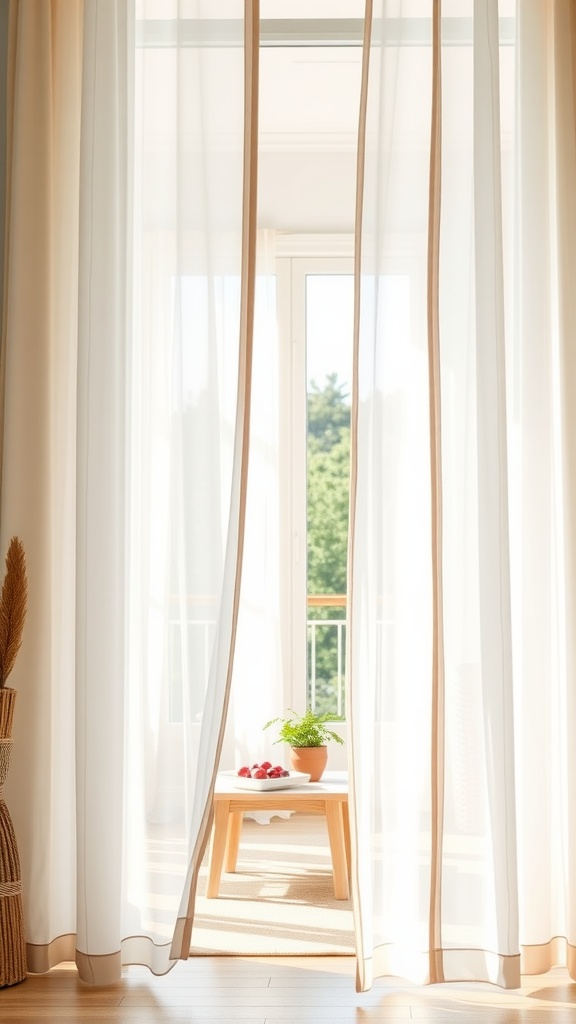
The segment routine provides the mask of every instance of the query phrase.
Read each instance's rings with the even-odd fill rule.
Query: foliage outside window
[[[338,382],[337,374],[328,374],[323,388],[312,382],[308,392],[308,461],[307,465],[308,595],[346,595],[350,441],[350,405],[344,384]],[[308,619],[326,622],[326,626],[316,626],[315,710],[319,713],[336,713],[338,627],[332,623],[346,619],[346,607],[309,607]],[[312,676],[310,643],[308,653],[308,679]],[[345,643],[345,629],[342,634]]]

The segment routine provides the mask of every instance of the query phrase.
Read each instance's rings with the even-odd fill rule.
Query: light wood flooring
[[[353,957],[291,957],[281,958],[201,957],[178,964],[166,977],[156,978],[142,967],[127,967],[120,983],[104,988],[91,988],[79,982],[74,966],[67,963],[42,976],[29,977],[23,984],[0,990],[0,1023],[5,1024],[24,1021],[57,1024],[74,1021],[115,1024],[170,1024],[174,1022],[264,1024],[323,1024],[371,1024],[377,1022],[431,1021],[448,1024],[576,1024],[576,986],[559,967],[544,976],[524,978],[522,989],[507,993],[488,985],[468,984],[416,987],[390,979],[378,979],[370,993],[357,994],[354,985],[355,962]]]

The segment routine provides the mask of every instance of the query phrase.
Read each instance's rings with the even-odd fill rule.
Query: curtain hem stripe
[[[441,911],[444,766],[444,681],[442,551],[442,477],[441,454],[441,400],[439,334],[439,263],[440,239],[441,163],[441,0],[434,1],[433,16],[432,91],[429,196],[427,290],[428,344],[430,402],[430,433],[433,625],[431,780],[431,843],[429,945],[430,976],[432,981],[444,981],[442,946]]]
[[[354,310],[350,451],[350,481],[347,578],[348,639],[346,646],[346,678],[348,682],[346,690],[346,713],[349,731],[349,773],[350,777],[349,794],[353,868],[351,882],[353,905],[355,938],[357,954],[356,967],[356,991],[366,991],[372,986],[371,957],[367,959],[363,934],[359,879],[355,867],[357,860],[354,852],[358,847],[356,810],[354,795],[355,791],[353,711],[351,695],[354,686],[351,659],[353,628],[353,602],[354,548],[356,516],[358,432],[358,411],[359,405],[358,378],[360,321],[360,295],[362,223],[366,140],[367,101],[373,10],[372,0],[366,0],[365,10],[362,73],[358,131],[354,256]]]

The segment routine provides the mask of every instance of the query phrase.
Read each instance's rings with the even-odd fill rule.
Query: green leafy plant
[[[339,734],[327,728],[325,723],[331,721],[342,721],[343,719],[331,714],[316,715],[309,706],[304,715],[300,715],[288,708],[289,717],[285,718],[277,717],[266,723],[263,728],[267,729],[275,724],[279,724],[278,737],[273,743],[285,742],[294,747],[316,747],[323,746],[330,740],[343,744],[343,739]]]

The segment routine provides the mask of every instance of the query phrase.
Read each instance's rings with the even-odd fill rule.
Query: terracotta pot
[[[328,755],[327,746],[321,746],[317,747],[290,747],[290,759],[292,770],[309,774],[311,775],[310,781],[315,782],[320,780],[325,769],[327,762]]]
[[[8,773],[12,744],[11,733],[16,691],[5,687],[0,689],[0,988],[18,983],[25,979],[27,968],[24,929],[20,862],[14,830],[10,815],[2,794],[3,785]]]

